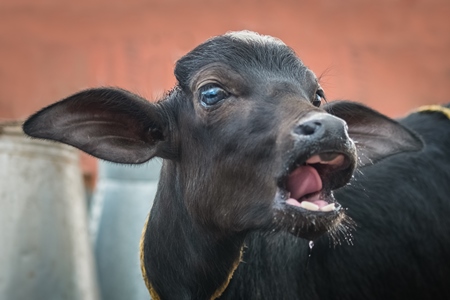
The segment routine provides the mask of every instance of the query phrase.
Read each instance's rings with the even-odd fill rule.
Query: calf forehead
[[[209,64],[220,63],[226,65],[237,72],[243,75],[256,75],[263,78],[269,75],[281,78],[293,79],[300,82],[304,81],[305,75],[312,74],[303,64],[301,60],[297,57],[293,50],[277,39],[272,37],[260,35],[249,31],[235,32],[213,38],[198,46],[178,61],[175,70],[175,75],[181,87],[188,87],[194,75],[200,70]]]

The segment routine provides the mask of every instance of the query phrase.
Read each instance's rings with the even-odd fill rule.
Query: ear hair
[[[97,88],[82,91],[45,108],[30,117],[23,125],[24,132],[33,137],[52,140],[68,144],[78,148],[85,152],[102,159],[119,163],[136,164],[144,162],[165,152],[162,147],[167,146],[165,133],[168,121],[161,108],[158,104],[151,103],[139,96],[125,90],[114,88]]]
[[[323,108],[329,113],[342,119],[347,122],[349,136],[353,139],[357,148],[359,160],[359,166],[375,163],[377,161],[394,154],[402,152],[419,151],[423,148],[423,143],[419,137],[407,128],[397,122],[362,104],[348,101],[334,101],[324,105]]]

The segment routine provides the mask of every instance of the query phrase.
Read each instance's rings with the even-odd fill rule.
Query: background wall
[[[319,76],[329,99],[344,98],[363,102],[391,116],[401,116],[420,104],[448,102],[450,89],[450,1],[428,0],[347,0],[276,0],[209,0],[125,0],[2,0],[0,5],[0,121],[23,118],[44,106],[84,88],[102,85],[112,85],[132,90],[152,100],[156,99],[176,83],[172,74],[174,62],[182,55],[207,38],[231,30],[248,29],[279,37],[294,49],[309,67]],[[82,161],[87,182],[93,184],[96,172],[96,160],[84,156]]]

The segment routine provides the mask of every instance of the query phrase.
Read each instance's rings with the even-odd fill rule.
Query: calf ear
[[[327,112],[340,118],[347,122],[349,135],[355,143],[357,148],[359,159],[359,166],[367,165],[394,154],[402,152],[419,151],[423,148],[423,144],[420,138],[408,129],[397,122],[361,104],[347,101],[335,101],[327,104],[323,107]]]
[[[99,88],[82,91],[45,108],[30,117],[23,125],[24,132],[28,135],[33,137],[52,140],[68,144],[99,158],[117,163],[136,164],[145,162],[155,156],[161,156],[167,143],[165,134],[168,120],[163,115],[160,107],[136,95],[124,90],[111,88]]]

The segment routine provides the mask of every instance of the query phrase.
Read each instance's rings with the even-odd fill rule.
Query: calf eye
[[[200,89],[200,100],[203,105],[208,106],[214,105],[216,104],[222,100],[226,99],[229,95],[225,90],[215,85],[208,84]]]
[[[314,98],[312,102],[313,105],[317,107],[319,107],[321,105],[322,99],[325,99],[323,90],[319,90],[317,91],[316,92]]]

